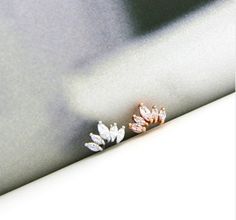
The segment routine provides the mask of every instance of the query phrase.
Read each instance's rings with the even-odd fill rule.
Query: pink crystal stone
[[[131,123],[130,122],[129,127],[133,132],[137,133],[141,133],[145,131],[146,129],[146,128],[139,124],[135,123]]]
[[[151,122],[152,124],[153,119],[152,118],[152,114],[150,110],[142,103],[141,103],[139,107],[140,114],[147,122]]]

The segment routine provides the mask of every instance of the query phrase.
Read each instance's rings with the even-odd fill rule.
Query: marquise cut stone
[[[118,134],[118,128],[116,123],[113,124],[115,125],[111,125],[110,130],[110,134],[111,142],[114,142]]]
[[[84,146],[95,152],[102,151],[103,151],[103,148],[101,147],[97,144],[92,142],[88,143],[84,143],[86,144]]]
[[[130,123],[129,126],[132,131],[136,133],[142,133],[144,131],[144,127],[142,125],[135,123]]]
[[[152,118],[154,123],[157,123],[158,122],[158,118],[159,114],[158,110],[156,106],[153,106],[152,109]]]
[[[99,120],[98,126],[97,126],[99,134],[103,139],[108,141],[109,143],[111,139],[110,135],[110,132],[107,126],[105,125],[100,121]]]
[[[133,119],[136,123],[140,125],[144,126],[148,123],[144,120],[145,119],[139,116],[133,115]]]
[[[105,141],[98,135],[97,135],[90,133],[90,138],[91,136],[92,141],[99,145],[105,145]]]
[[[122,128],[119,129],[117,133],[116,142],[117,144],[121,142],[124,138],[125,134],[125,128],[123,125]]]
[[[159,112],[159,121],[160,123],[164,123],[166,118],[166,112],[164,108],[161,108]]]
[[[140,115],[147,121],[150,122],[152,121],[152,116],[151,112],[146,106],[142,104],[142,105],[139,106]]]

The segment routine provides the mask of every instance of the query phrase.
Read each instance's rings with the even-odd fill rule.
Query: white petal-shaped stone
[[[117,144],[121,142],[124,138],[125,134],[125,126],[121,126],[123,127],[119,129],[118,132],[116,142]]]
[[[143,126],[148,124],[147,123],[145,120],[143,120],[145,119],[139,116],[133,115],[133,120],[138,124]]]
[[[110,132],[107,126],[105,125],[100,121],[99,122],[97,126],[99,134],[102,138],[108,142],[110,142],[111,137],[110,136]]]
[[[164,108],[161,108],[159,112],[159,121],[161,124],[165,122],[166,116],[166,112]]]
[[[141,104],[140,104],[139,108],[140,114],[146,121],[151,122],[152,120],[152,116],[151,112],[145,105]]]
[[[97,144],[92,142],[88,143],[85,143],[85,145],[83,145],[92,151],[96,152],[100,151],[104,151],[102,150],[104,149]]]
[[[114,142],[117,136],[118,132],[118,128],[116,123],[115,122],[112,126],[111,124],[110,130],[110,134],[111,142]]]
[[[92,133],[90,133],[90,138],[91,136],[92,141],[99,145],[105,145],[105,141],[98,135],[96,135]]]

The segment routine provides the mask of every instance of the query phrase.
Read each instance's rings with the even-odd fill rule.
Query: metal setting
[[[86,143],[83,145],[92,151],[96,152],[101,151],[103,151],[108,143],[112,143],[116,142],[116,144],[120,143],[124,138],[125,134],[125,126],[123,126],[119,129],[118,130],[117,123],[114,123],[110,125],[110,130],[104,123],[103,125],[102,121],[99,121],[97,127],[99,135],[97,134],[90,133],[90,137],[92,141],[93,142]]]
[[[130,123],[129,124],[129,129],[136,133],[141,133],[146,131],[148,126],[151,124],[163,124],[165,121],[166,117],[166,113],[165,108],[162,107],[158,112],[158,110],[156,106],[154,105],[151,110],[146,106],[142,103],[140,103],[139,106],[139,110],[140,116],[134,115],[133,114],[132,118],[134,122]]]

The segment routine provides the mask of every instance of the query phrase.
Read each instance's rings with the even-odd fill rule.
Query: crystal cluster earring
[[[151,110],[146,106],[142,103],[140,103],[139,106],[139,110],[140,116],[134,115],[133,114],[132,118],[134,122],[130,123],[129,122],[129,127],[133,132],[137,133],[141,133],[146,131],[147,127],[151,124],[163,124],[165,121],[166,117],[166,113],[165,108],[162,107],[158,112],[158,110],[156,106],[154,105]]]
[[[125,134],[125,126],[123,126],[119,129],[118,130],[117,123],[112,123],[114,124],[110,125],[110,130],[104,123],[103,125],[102,121],[99,121],[97,127],[99,135],[91,133],[90,132],[90,137],[93,142],[86,143],[83,145],[92,151],[96,152],[101,151],[103,151],[106,145],[106,144],[116,142],[117,144],[121,142],[124,138]]]

